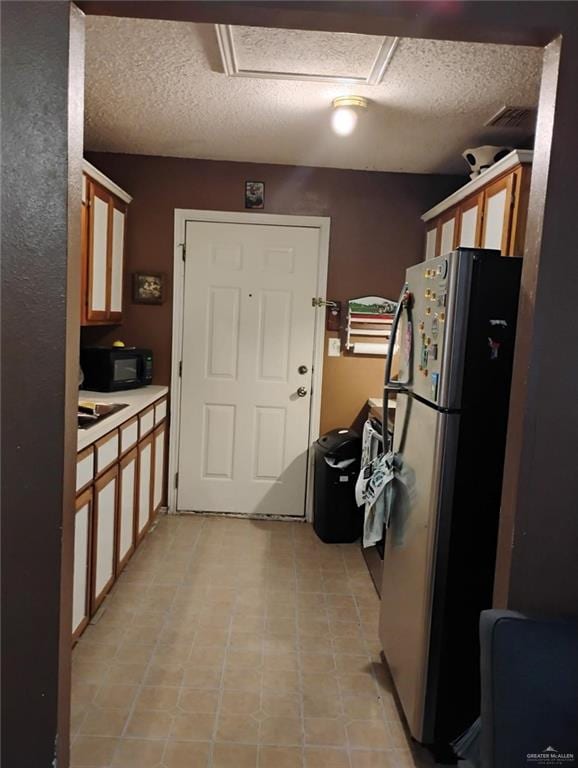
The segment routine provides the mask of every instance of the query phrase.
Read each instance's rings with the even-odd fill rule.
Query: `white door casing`
[[[171,432],[170,468],[179,472],[178,501],[169,483],[169,509],[299,516],[305,513],[306,482],[310,491],[311,473],[307,474],[311,443],[318,435],[324,309],[313,309],[311,297],[325,293],[327,266],[328,220],[318,218],[177,211],[175,238],[187,237],[187,267],[175,271],[175,327],[183,332],[173,345],[173,403],[178,404]],[[177,375],[179,359],[183,361],[181,381]],[[306,397],[297,396],[298,387],[305,387]],[[298,368],[305,365],[308,373],[300,374]]]

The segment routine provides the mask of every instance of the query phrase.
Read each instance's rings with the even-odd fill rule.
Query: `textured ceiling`
[[[464,149],[481,143],[514,144],[522,138],[519,134],[483,127],[483,123],[504,105],[529,106],[537,104],[541,49],[407,39],[401,39],[380,85],[342,85],[334,83],[228,77],[223,72],[214,26],[187,23],[87,16],[86,117],[86,148],[99,151],[388,171],[466,173],[466,164],[460,156]],[[337,137],[330,129],[331,100],[348,92],[365,96],[372,101],[351,137]],[[295,59],[290,47],[296,33],[281,33],[272,48],[269,36],[254,58],[262,66],[269,57],[286,63]],[[316,60],[307,66],[328,67],[328,51],[336,64],[344,61],[344,39],[322,47]],[[350,39],[349,71],[362,70],[369,60],[357,35],[345,35]],[[259,30],[247,32],[256,48],[259,44]],[[368,37],[368,45],[374,53],[376,37]]]

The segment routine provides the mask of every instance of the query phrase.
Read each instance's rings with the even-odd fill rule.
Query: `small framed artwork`
[[[161,273],[148,272],[146,273],[133,273],[133,302],[145,304],[162,304],[164,301],[165,285],[165,275]]]
[[[264,182],[254,181],[245,181],[245,208],[250,209],[264,209],[264,192],[265,186]]]

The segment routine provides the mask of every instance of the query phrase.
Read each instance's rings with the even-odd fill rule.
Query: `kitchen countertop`
[[[78,429],[77,452],[96,441],[134,416],[161,397],[168,393],[168,386],[151,385],[146,387],[111,393],[79,390],[79,399],[111,404],[116,403],[126,403],[127,407],[110,415],[87,429]]]
[[[383,398],[369,398],[367,401],[370,413],[373,412],[376,417],[383,423]],[[391,432],[393,429],[395,418],[395,410],[397,405],[396,401],[390,398],[388,401],[388,428]]]

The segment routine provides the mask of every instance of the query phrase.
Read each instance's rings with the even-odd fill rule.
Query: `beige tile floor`
[[[264,522],[214,517],[171,516],[162,518],[155,530],[148,535],[73,652],[72,715],[72,767],[127,768],[411,768],[418,765],[408,747],[387,676],[379,660],[380,647],[377,637],[378,602],[358,545],[323,545],[308,524],[281,522]]]

